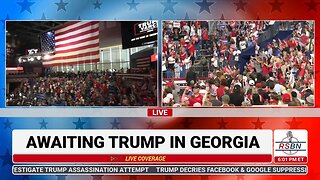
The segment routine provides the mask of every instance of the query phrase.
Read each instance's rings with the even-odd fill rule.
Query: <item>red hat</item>
[[[262,86],[261,83],[257,83],[256,86],[257,87],[261,87]]]
[[[270,99],[269,102],[269,104],[278,104],[278,101],[275,99]]]
[[[291,100],[291,99],[290,95],[286,93],[287,94],[283,94],[282,97],[283,102],[290,102]]]

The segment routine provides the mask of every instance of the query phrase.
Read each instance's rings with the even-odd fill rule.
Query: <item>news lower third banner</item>
[[[99,175],[103,174],[114,175],[125,175],[130,174],[134,175],[189,174],[248,174],[307,174],[308,170],[307,164],[308,158],[308,130],[290,130],[286,129],[274,130],[226,130],[196,129],[182,130],[176,129],[166,130],[158,129],[148,130],[144,129],[100,130],[96,129],[90,130],[33,130],[12,130],[12,159],[14,163],[12,170],[13,174],[20,175],[28,175],[32,174],[43,175],[59,175],[63,174],[72,175]]]
[[[0,162],[4,170],[9,173],[6,179],[14,178],[49,176],[82,176],[78,178],[90,179],[92,175],[103,176],[120,175],[124,176],[155,175],[165,176],[170,175],[200,175],[251,176],[270,175],[275,178],[279,175],[305,175],[310,178],[317,167],[317,158],[319,144],[316,138],[318,130],[313,124],[318,122],[317,118],[208,118],[202,117],[190,118],[115,118],[2,118],[3,126],[0,138],[4,145],[0,147]]]
[[[172,163],[199,163],[222,162],[251,162],[270,163],[272,160],[272,130],[80,130],[14,130],[12,135],[13,139],[13,162],[18,163],[61,162],[68,163]]]

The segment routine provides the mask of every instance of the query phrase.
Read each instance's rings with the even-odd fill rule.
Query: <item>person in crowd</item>
[[[203,96],[204,95],[200,94],[200,87],[201,86],[197,85],[193,88],[193,92],[190,99],[189,100],[189,106],[194,106],[195,103],[200,103],[201,105],[203,100]]]
[[[301,106],[301,102],[298,98],[297,96],[297,92],[296,91],[292,91],[291,94],[292,98],[292,102],[296,105],[294,106]]]
[[[217,98],[217,94],[216,91],[212,90],[210,94],[211,94],[211,96],[212,100],[211,98],[212,106],[217,107],[218,107],[222,106],[221,100],[220,102]]]
[[[190,86],[194,84],[196,81],[197,83],[197,74],[193,71],[193,67],[190,67],[186,75],[186,81],[188,86]]]
[[[241,106],[243,101],[244,101],[244,96],[241,91],[241,88],[239,84],[236,84],[233,89],[233,92],[229,95],[230,99],[230,103],[236,106]]]
[[[224,95],[220,98],[222,99],[222,103],[221,107],[229,107],[230,105],[229,106],[230,99],[229,95]]]

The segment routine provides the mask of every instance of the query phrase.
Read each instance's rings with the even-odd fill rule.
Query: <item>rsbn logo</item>
[[[286,137],[281,140],[280,142],[276,142],[278,145],[278,149],[275,150],[277,151],[281,151],[286,154],[289,155],[293,155],[300,151],[306,151],[306,149],[303,149],[302,146],[303,143],[307,143],[304,141],[299,141],[298,138],[294,137],[294,136],[291,130],[286,133]]]

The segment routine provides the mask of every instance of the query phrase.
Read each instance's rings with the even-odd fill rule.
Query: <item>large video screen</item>
[[[158,25],[157,21],[139,21],[141,22],[133,21],[125,21],[121,23],[122,41],[122,45],[123,49],[127,49],[128,48],[141,46],[155,43],[157,40],[157,31]]]

